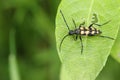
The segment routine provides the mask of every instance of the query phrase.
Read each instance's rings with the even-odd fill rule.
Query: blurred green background
[[[10,49],[10,41],[9,37],[11,29],[14,29],[15,31],[15,38],[16,54],[15,54],[17,59],[18,67],[19,72],[18,72],[21,79],[22,80],[59,80],[60,67],[60,63],[59,58],[57,54],[55,40],[55,33],[54,35],[55,29],[55,18],[58,5],[60,1],[61,0],[0,0],[0,80],[10,80],[10,76],[9,67],[10,67],[9,62]],[[14,44],[11,44],[12,45],[14,46]]]
[[[0,80],[11,80],[10,76],[11,76],[10,68],[9,57],[11,53],[11,51],[14,52],[11,46],[15,47],[15,53],[12,54],[16,56],[16,61],[17,63],[20,80],[59,80],[60,68],[60,62],[59,58],[57,54],[55,40],[55,33],[54,35],[55,29],[55,18],[57,10],[57,8],[60,2],[60,0],[0,0]],[[120,78],[120,64],[118,63],[110,57],[108,58],[107,64],[96,80],[119,80]],[[15,36],[10,35],[10,31],[14,29],[15,31]],[[15,42],[13,39],[12,43],[10,40],[12,37],[15,38]],[[13,69],[13,73],[14,71],[16,69]]]

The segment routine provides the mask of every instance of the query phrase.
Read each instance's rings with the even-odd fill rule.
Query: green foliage
[[[60,64],[59,60],[55,46],[54,29],[54,20],[58,3],[59,3],[59,0],[54,1],[54,0],[51,1],[47,0],[8,0],[6,1],[0,1],[0,75],[0,80],[13,80],[13,79],[17,80],[17,73],[19,74],[18,78],[20,77],[21,80],[58,80],[59,78],[59,70]],[[15,36],[11,36],[15,38],[16,39],[9,41],[9,37],[11,29],[13,29],[17,32],[15,32]],[[16,66],[17,64],[18,62],[18,66]],[[15,73],[16,75],[13,74]],[[10,72],[9,70],[10,68]]]
[[[13,29],[11,29],[9,35],[10,51],[9,60],[9,65],[10,75],[10,79],[13,80],[20,80],[19,74],[18,71],[19,73],[18,69],[18,65],[17,67],[18,63],[17,65],[16,52],[16,48],[15,44],[16,46],[15,41],[15,30]]]
[[[119,62],[120,62],[120,48],[119,50],[120,46],[120,28],[119,30],[116,41],[115,42],[112,49],[111,54],[113,58]]]
[[[112,20],[109,23],[99,28],[103,33],[101,35],[112,37],[116,39],[118,32],[119,27],[119,23],[118,21],[120,17],[120,13],[119,8],[120,7],[119,3],[120,1],[118,0],[115,1],[111,0],[100,0],[102,1],[96,0],[86,0],[82,1],[78,0],[62,0],[60,5],[59,6],[56,18],[56,36],[57,48],[59,56],[61,60],[63,66],[61,74],[61,80],[67,80],[65,79],[72,80],[94,80],[98,75],[104,66],[110,53],[110,52],[115,41],[116,40],[111,40],[106,38],[102,38],[98,36],[91,37],[87,36],[88,37],[82,37],[83,41],[84,49],[83,54],[81,54],[81,49],[80,40],[74,41],[73,37],[67,37],[64,41],[61,48],[61,53],[59,50],[60,43],[64,35],[68,34],[68,30],[62,17],[60,13],[60,11],[61,9],[63,13],[69,26],[70,26],[70,29],[74,29],[74,25],[72,21],[72,19],[74,19],[78,27],[80,23],[82,23],[85,19],[86,25],[87,26],[89,26],[91,23],[92,14],[95,13],[97,14],[99,18],[98,23],[101,24],[109,20]],[[84,17],[84,20],[83,19]],[[70,77],[67,77],[68,76]]]
[[[119,73],[120,69],[120,64],[117,62],[110,56],[108,59],[106,64],[102,71],[101,71],[99,75],[96,79],[97,80],[116,80],[120,79],[120,75],[119,77],[120,71]]]

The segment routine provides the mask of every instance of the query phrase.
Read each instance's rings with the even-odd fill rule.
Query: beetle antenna
[[[66,25],[69,31],[70,31],[70,29],[67,23],[67,21],[66,21],[64,16],[61,10],[60,11],[60,12]]]
[[[68,35],[69,37],[69,34],[68,34],[64,36],[60,44],[59,49],[61,52],[61,47],[64,40]]]

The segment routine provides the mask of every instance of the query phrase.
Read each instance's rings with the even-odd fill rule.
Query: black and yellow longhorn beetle
[[[75,28],[74,30],[70,30],[70,29],[67,23],[63,14],[61,10],[60,11],[60,12],[62,16],[67,28],[68,28],[69,31],[68,34],[65,35],[60,43],[59,49],[61,52],[61,47],[64,40],[67,36],[69,36],[76,35],[75,40],[79,39],[77,38],[79,37],[81,44],[81,55],[83,52],[83,47],[82,36],[97,36],[110,39],[113,40],[115,39],[107,36],[105,36],[99,35],[103,32],[99,30],[92,26],[94,25],[98,26],[102,26],[110,22],[110,20],[102,24],[96,24],[97,22],[98,21],[94,22],[87,27],[84,26],[85,22],[81,23],[77,29],[77,27],[75,22],[73,18],[72,20]],[[95,15],[94,13],[94,17],[96,17]],[[97,19],[98,18],[96,18],[96,19]]]

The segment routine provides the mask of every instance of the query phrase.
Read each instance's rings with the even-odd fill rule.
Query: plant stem
[[[10,51],[9,60],[9,70],[10,76],[10,80],[20,80],[20,76],[19,76],[17,63],[16,54],[16,50],[15,37],[15,30],[13,29],[11,29],[9,35],[9,44],[10,42],[9,47]]]

